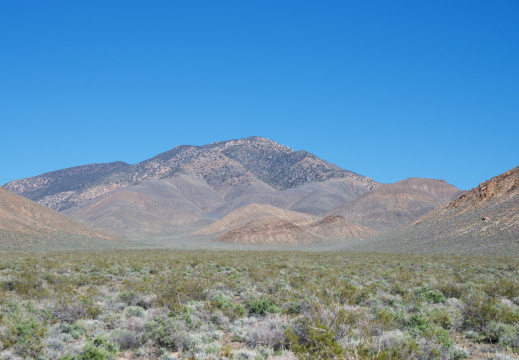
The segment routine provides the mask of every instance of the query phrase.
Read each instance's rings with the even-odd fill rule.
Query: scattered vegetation
[[[478,357],[484,359],[514,359],[519,351],[519,260],[458,257],[387,255],[319,252],[129,251],[114,252],[75,252],[50,254],[2,255],[0,262],[0,359],[74,360],[145,359],[459,359]]]

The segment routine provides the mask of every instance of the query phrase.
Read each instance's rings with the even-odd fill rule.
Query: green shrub
[[[92,340],[88,341],[83,349],[83,353],[77,357],[77,360],[110,360],[114,359],[117,353],[117,347],[112,343],[108,342],[105,338],[101,337],[97,337]]]
[[[438,303],[444,303],[446,302],[446,298],[442,292],[435,290],[428,289],[424,288],[425,289],[420,289],[416,294],[418,298],[423,299],[428,302],[437,304]]]
[[[344,349],[339,345],[335,339],[335,335],[331,332],[329,328],[318,322],[310,323],[308,319],[305,319],[294,327],[287,329],[285,334],[290,344],[290,347],[298,359],[307,360],[317,360],[334,359],[342,357],[344,354]]]
[[[460,347],[456,346],[455,346],[451,348],[449,352],[450,358],[453,360],[460,360],[465,359],[469,357],[469,353],[464,349]]]
[[[127,318],[132,317],[144,317],[144,312],[143,308],[136,306],[130,306],[125,309],[125,315]]]
[[[227,298],[222,295],[217,295],[214,299],[213,303],[215,306],[216,307],[220,309],[229,309],[233,307],[233,304],[230,299]]]
[[[421,332],[425,331],[427,329],[428,325],[426,318],[421,314],[414,314],[409,318],[408,323],[408,327],[412,330],[417,330]]]
[[[74,339],[77,339],[81,337],[86,334],[87,331],[83,326],[76,324],[71,325],[67,324],[61,324],[58,328],[58,330],[62,333],[70,334]]]
[[[121,292],[118,297],[118,300],[127,305],[131,305],[133,301],[137,299],[138,296],[132,291],[123,291],[125,292]]]
[[[269,299],[254,299],[248,302],[248,303],[250,310],[249,312],[252,314],[265,315],[269,313],[276,313],[280,312],[280,308],[279,308]]]
[[[495,322],[491,322],[488,327],[487,334],[487,339],[492,342],[498,342],[502,345],[506,347],[519,348],[519,333],[517,325],[513,325]]]
[[[32,314],[27,313],[27,309],[17,304],[10,305],[10,310],[7,316],[7,329],[4,334],[0,332],[0,343],[5,347],[12,347],[14,353],[25,358],[33,357],[38,359],[41,355],[44,346],[43,342],[46,332],[46,328],[34,318]]]

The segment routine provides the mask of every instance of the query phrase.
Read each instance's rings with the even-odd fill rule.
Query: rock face
[[[129,165],[121,162],[87,165],[43,174],[39,176],[13,181],[4,185],[5,188],[59,211],[83,204],[111,191],[136,185],[150,179],[163,179],[170,178],[179,173],[187,173],[199,177],[226,199],[234,198],[247,193],[290,189],[309,182],[320,182],[331,179],[346,179],[354,186],[353,198],[380,185],[371,179],[343,169],[327,162],[305,151],[296,151],[270,140],[258,136],[243,139],[219,142],[203,146],[180,146],[135,165]]]
[[[60,249],[69,248],[80,248],[84,245],[92,247],[99,245],[112,243],[116,240],[110,236],[89,227],[67,216],[11,192],[0,187],[0,248],[9,249],[39,248],[43,249],[50,244],[61,244]]]
[[[451,201],[464,192],[442,180],[415,178],[410,178],[391,184],[385,184],[331,212],[330,215],[342,215],[345,219],[376,230],[382,233],[387,232],[414,221],[428,212],[438,205]]]
[[[390,251],[428,253],[443,253],[447,252],[458,253],[494,255],[519,255],[519,166],[481,184],[477,187],[458,197],[453,201],[438,207],[413,223],[390,235],[384,236],[370,243],[369,247],[378,251]]]

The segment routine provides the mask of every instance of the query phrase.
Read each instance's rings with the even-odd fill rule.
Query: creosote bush
[[[357,254],[337,252],[187,251],[120,251],[80,252],[14,255],[4,254],[0,261],[0,359],[70,360],[115,359],[123,355],[135,359],[277,359],[461,359],[482,356],[482,352],[498,354],[502,359],[516,357],[519,349],[519,261],[515,259],[495,259],[437,256]]]

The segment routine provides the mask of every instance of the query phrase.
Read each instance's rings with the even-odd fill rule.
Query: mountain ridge
[[[290,189],[311,181],[318,182],[330,179],[351,179],[368,191],[379,186],[377,182],[371,179],[327,162],[305,151],[297,151],[268,139],[260,137],[249,137],[249,138],[221,141],[201,146],[181,145],[131,166],[123,162],[115,162],[103,164],[92,164],[59,170],[28,178],[12,181],[2,186],[12,191],[60,211],[83,204],[113,190],[137,185],[148,179],[164,179],[185,171],[195,171],[196,175],[208,178],[216,173],[207,174],[202,171],[198,173],[192,168],[193,162],[206,156],[205,165],[207,169],[214,163],[220,162],[220,175],[227,178],[231,176],[237,181],[242,177],[255,178],[276,190]],[[234,173],[230,174],[226,164],[232,164]]]

